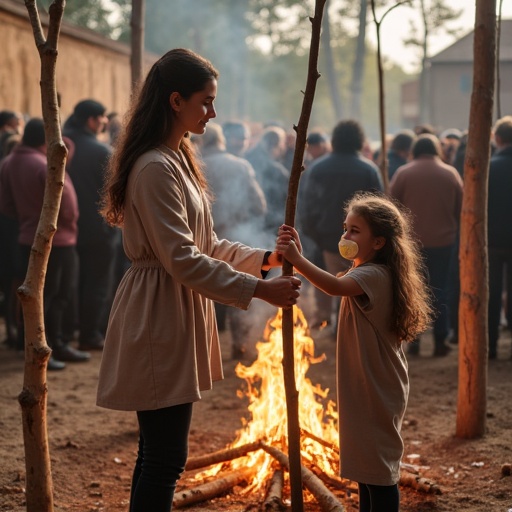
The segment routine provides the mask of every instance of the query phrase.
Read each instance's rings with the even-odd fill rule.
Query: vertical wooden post
[[[473,87],[471,101],[468,138],[464,169],[464,191],[461,220],[460,249],[459,253],[461,289],[459,311],[459,377],[456,436],[469,439],[483,436],[485,432],[488,342],[488,320],[487,316],[488,298],[487,215],[488,180],[490,153],[490,140],[492,124],[495,71],[496,31],[496,0],[477,0],[474,37]]]
[[[26,504],[28,512],[53,512],[53,489],[46,420],[47,399],[46,368],[51,351],[46,342],[43,309],[43,293],[46,270],[56,226],[64,182],[67,151],[62,139],[56,85],[57,46],[65,4],[65,0],[56,0],[49,6],[49,25],[47,37],[44,36],[35,0],[25,0],[38,51],[41,59],[41,94],[47,151],[48,169],[42,210],[30,256],[28,269],[24,282],[17,292],[22,304],[25,329],[25,364],[23,388],[19,396],[22,413],[26,471]]]
[[[298,396],[295,378],[294,333],[293,309],[283,310],[282,328],[283,332],[283,367],[287,409],[288,433],[288,455],[290,468],[291,499],[293,512],[303,512],[302,477],[300,450],[300,434]],[[295,149],[289,184],[285,215],[285,223],[294,226],[295,218],[298,188],[301,174],[303,170],[303,160],[306,143],[307,132],[317,81],[320,75],[317,69],[321,27],[323,10],[326,0],[316,0],[314,17],[310,18],[312,25],[312,31],[306,88],[304,94],[303,103],[298,125],[294,127],[297,133]],[[293,267],[286,259],[283,263],[282,273],[289,276],[293,274]]]

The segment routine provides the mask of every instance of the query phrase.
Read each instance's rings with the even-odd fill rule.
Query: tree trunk
[[[428,14],[423,0],[420,1],[421,8],[421,14],[423,23],[424,35],[422,46],[422,64],[420,76],[419,98],[420,104],[420,123],[426,123],[430,122],[429,103],[430,105],[429,90],[429,73],[428,50],[429,24],[427,18]]]
[[[338,120],[342,119],[344,114],[341,97],[337,81],[335,66],[331,44],[330,25],[330,21],[328,9],[329,0],[327,0],[324,12],[322,25],[321,38],[325,54],[325,61],[327,81],[336,118]]]
[[[355,57],[353,65],[353,69],[351,89],[352,94],[351,109],[351,117],[357,120],[361,120],[361,111],[362,89],[364,74],[364,63],[366,52],[366,32],[367,14],[368,0],[360,0],[359,25],[359,29],[357,39]]]
[[[283,311],[282,329],[283,333],[283,371],[287,409],[288,449],[292,512],[301,512],[303,508],[300,432],[298,396],[295,378],[294,329],[293,308]],[[294,227],[298,189],[301,174],[304,168],[303,161],[309,122],[319,73],[317,68],[323,12],[326,0],[315,0],[315,16],[311,18],[312,30],[307,79],[299,122],[295,128],[297,135],[286,204],[285,223]],[[282,275],[293,275],[293,266],[285,259],[282,269]]]
[[[145,0],[132,0],[131,27],[131,70],[132,90],[135,90],[142,79],[143,73],[144,39],[145,11]]]
[[[33,244],[25,280],[18,292],[23,310],[25,330],[25,363],[23,389],[19,396],[22,414],[26,469],[26,494],[27,512],[53,512],[53,490],[46,420],[47,398],[46,367],[51,351],[46,342],[43,309],[43,294],[45,275],[53,238],[56,228],[65,174],[65,166],[67,151],[61,136],[59,112],[56,85],[57,46],[62,18],[66,0],[56,0],[49,6],[49,25],[47,38],[44,37],[35,0],[25,0],[41,62],[41,91],[47,150],[48,170],[42,212]]]
[[[464,194],[461,219],[461,236],[459,253],[461,289],[459,311],[459,376],[456,436],[469,439],[483,436],[485,431],[488,340],[487,324],[488,292],[487,223],[488,178],[494,89],[496,38],[496,0],[477,0],[474,39],[474,54],[473,87],[470,112],[468,142],[464,170]]]

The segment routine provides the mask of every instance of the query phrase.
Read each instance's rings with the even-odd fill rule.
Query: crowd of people
[[[65,363],[89,361],[91,350],[101,350],[114,291],[129,263],[123,249],[120,230],[107,224],[99,214],[100,193],[105,179],[105,170],[120,130],[120,117],[93,99],[80,101],[62,128],[68,150],[67,173],[58,228],[53,244],[45,292],[45,301],[48,343],[54,351],[48,369],[64,369]],[[458,338],[458,241],[467,133],[452,128],[439,133],[427,124],[387,136],[386,156],[390,194],[413,212],[415,233],[419,238],[437,313],[433,322],[434,356],[445,356]],[[201,160],[212,197],[212,210],[217,237],[264,247],[272,243],[283,220],[295,138],[276,122],[261,126],[231,119],[221,125],[210,121],[204,135],[193,135],[191,139]],[[342,120],[334,127],[330,136],[325,129],[313,129],[308,135],[296,217],[306,257],[334,275],[347,270],[349,263],[338,256],[337,245],[341,230],[340,221],[344,203],[358,191],[384,191],[379,167],[382,156],[380,148],[373,150],[359,122],[352,120]],[[4,249],[1,256],[1,307],[6,326],[6,343],[12,348],[23,348],[23,323],[15,292],[24,277],[42,203],[46,161],[44,127],[41,118],[28,119],[16,111],[0,111],[0,156],[2,164],[0,196],[0,223]],[[508,171],[512,163],[511,118],[507,116],[497,122],[493,132],[489,187],[489,359],[496,358],[500,326],[512,326],[512,271],[512,245],[506,221],[510,216],[507,198],[512,186]],[[230,329],[232,341],[232,358],[241,359],[245,356],[252,313],[216,303],[218,329]],[[315,288],[310,327],[336,326],[339,300]],[[410,355],[420,354],[420,338],[408,350]]]

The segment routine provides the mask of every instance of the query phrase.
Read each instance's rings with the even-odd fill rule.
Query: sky
[[[386,16],[381,26],[381,43],[382,53],[398,63],[408,72],[412,73],[418,71],[419,61],[418,49],[405,46],[401,41],[409,35],[409,23],[408,19],[412,19],[413,10],[405,8],[396,8]],[[475,15],[475,0],[450,0],[450,7],[463,10],[461,17],[450,24],[451,28],[460,29],[460,37],[473,30]],[[440,33],[433,35],[430,41],[430,56],[435,55],[449,46],[455,41],[454,37]],[[502,19],[512,19],[512,0],[503,0]],[[369,41],[376,45],[375,25],[370,22],[367,33]],[[419,22],[419,17],[414,18]],[[500,0],[496,0],[497,6]]]

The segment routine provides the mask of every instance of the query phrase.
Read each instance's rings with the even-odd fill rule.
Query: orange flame
[[[235,370],[237,375],[246,381],[248,389],[237,393],[239,397],[247,397],[249,401],[248,411],[252,414],[249,421],[242,419],[244,427],[238,431],[236,439],[230,446],[231,448],[261,440],[282,450],[287,454],[287,411],[282,362],[283,354],[282,331],[282,315],[280,310],[276,316],[268,321],[264,334],[264,341],[257,342],[258,357],[252,365],[247,367],[239,363]],[[296,385],[299,392],[299,416],[300,428],[312,435],[301,437],[301,456],[303,463],[312,462],[327,474],[337,474],[339,460],[336,452],[313,439],[315,436],[334,448],[338,446],[337,413],[333,402],[329,401],[324,405],[329,389],[324,390],[318,385],[313,385],[306,375],[310,365],[323,361],[326,356],[314,357],[314,341],[309,335],[308,325],[300,308],[294,307],[294,344]],[[273,458],[261,449],[228,463],[229,467],[221,464],[199,474],[198,478],[216,475],[222,468],[233,470],[243,467],[254,467],[257,473],[251,484],[242,492],[261,491],[272,472]]]

